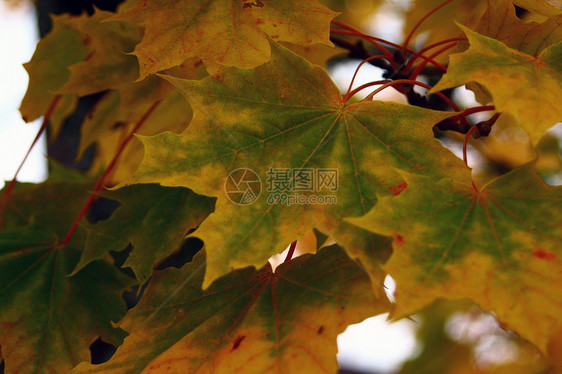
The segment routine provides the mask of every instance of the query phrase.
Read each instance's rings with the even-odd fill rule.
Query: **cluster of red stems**
[[[408,35],[402,45],[369,35],[339,20],[332,20],[331,39],[334,44],[347,50],[349,58],[362,59],[355,71],[343,99],[344,104],[359,92],[374,86],[380,86],[366,96],[363,100],[372,100],[375,95],[388,87],[392,87],[406,96],[410,105],[433,109],[427,99],[414,91],[414,86],[420,86],[429,90],[431,86],[416,79],[421,74],[431,74],[439,77],[447,71],[447,67],[435,61],[436,57],[457,45],[459,41],[467,41],[466,37],[449,38],[429,45],[417,51],[410,49],[408,45],[419,26],[430,16],[454,0],[447,0],[421,18]],[[441,92],[434,93],[443,100],[451,109],[459,114],[448,118],[435,125],[437,129],[457,132],[465,134],[463,146],[463,159],[467,167],[467,144],[469,137],[478,138],[489,134],[500,113],[495,113],[487,120],[471,125],[466,118],[470,114],[495,110],[494,106],[477,106],[461,111],[451,98]],[[122,153],[133,137],[160,102],[155,102],[146,112],[121,143],[116,153],[104,172],[98,179],[82,208],[64,238],[60,241],[59,246],[64,246],[71,238],[85,214],[86,214],[97,197],[97,192],[102,190],[106,181],[116,166]],[[15,185],[18,174],[33,148],[45,131],[50,117],[62,97],[58,95],[53,98],[43,118],[42,124],[34,140],[12,179],[3,192],[6,198],[10,195]],[[367,62],[385,70],[384,79],[366,83],[354,89],[352,87],[358,72]],[[363,46],[363,41],[373,45],[381,54],[371,55]],[[291,260],[298,242],[294,241],[289,248],[285,261]],[[359,38],[355,44],[336,36],[339,35],[353,36]],[[4,204],[0,203],[0,230],[3,226]]]

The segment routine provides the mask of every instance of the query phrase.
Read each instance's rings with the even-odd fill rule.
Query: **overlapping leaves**
[[[188,57],[196,56],[211,64],[217,62],[238,67],[251,68],[269,60],[270,48],[267,36],[277,41],[285,41],[303,45],[318,43],[329,45],[329,23],[336,14],[314,0],[302,2],[279,0],[208,1],[164,0],[140,0],[137,5],[114,18],[136,23],[146,28],[145,36],[133,53],[139,58],[141,79],[150,74],[178,65]]]
[[[152,135],[167,130],[180,132],[186,127],[191,117],[191,110],[172,85],[155,76],[148,77],[141,82],[135,82],[139,75],[137,59],[129,54],[141,40],[143,31],[141,27],[131,23],[107,20],[114,13],[97,10],[91,17],[87,15],[54,17],[54,30],[38,44],[34,57],[26,66],[30,76],[30,86],[21,106],[22,116],[29,121],[47,113],[50,106],[55,104],[50,123],[53,137],[57,135],[66,116],[74,110],[78,97],[111,89],[97,104],[88,115],[81,128],[81,139],[77,158],[81,157],[87,148],[97,142],[105,144],[98,146],[95,167],[108,165],[124,137],[123,133],[131,130],[125,124],[137,122],[156,102],[160,103],[140,132],[145,135]],[[132,144],[127,150],[127,154],[112,175],[115,180],[121,180],[131,174],[138,166],[142,157],[142,146],[134,139]],[[195,78],[200,74],[200,61],[196,59],[187,59],[169,72],[184,78]],[[62,60],[55,65],[48,59],[54,53]],[[56,101],[57,94],[61,99]]]
[[[119,325],[130,333],[110,362],[97,366],[82,364],[73,372],[78,373],[108,373],[159,372],[164,370],[181,373],[237,372],[252,373],[336,372],[336,337],[348,325],[385,310],[387,301],[373,298],[369,279],[361,268],[336,246],[323,248],[316,255],[304,255],[281,265],[273,273],[269,264],[258,271],[254,268],[238,269],[218,279],[206,290],[201,290],[205,257],[199,253],[185,268],[156,271],[140,303]]]
[[[199,227],[198,236],[205,241],[209,255],[208,275],[211,280],[237,267],[260,264],[314,226],[343,242],[347,241],[339,217],[365,214],[373,205],[377,195],[391,194],[403,184],[403,179],[392,167],[410,172],[444,176],[454,175],[461,179],[466,178],[464,165],[433,138],[431,126],[451,114],[388,103],[368,102],[344,106],[340,94],[325,72],[280,46],[273,43],[271,61],[252,70],[223,67],[213,76],[198,82],[166,77],[180,87],[192,104],[195,114],[189,128],[180,135],[168,133],[149,138],[141,138],[145,146],[146,156],[131,182],[156,182],[169,186],[186,186],[201,194],[218,197],[217,214],[211,216]],[[285,170],[336,170],[338,182],[329,188],[293,191],[289,188],[279,189],[279,193],[298,193],[306,197],[317,194],[335,196],[337,204],[321,204],[291,205],[275,200],[273,181],[267,182],[268,175],[278,168]],[[242,168],[250,169],[261,178],[263,191],[256,201],[248,205],[235,204],[225,195],[225,182],[230,172]]]
[[[57,90],[63,86],[70,76],[70,72],[67,67],[84,59],[91,51],[86,39],[75,29],[72,23],[73,17],[68,15],[52,16],[53,28],[50,33],[40,40],[31,61],[24,65],[29,76],[29,83],[26,95],[22,101],[20,109],[23,119],[27,122],[32,121],[45,114],[55,97]],[[55,134],[59,131],[63,121],[74,109],[76,105],[76,95],[69,94],[63,96],[52,116],[51,125]],[[52,63],[50,56],[57,55],[57,64]]]
[[[433,89],[435,91],[457,86],[474,81],[483,85],[491,94],[496,110],[509,112],[517,118],[521,127],[526,130],[533,143],[537,142],[544,132],[553,125],[562,120],[562,107],[558,104],[559,98],[557,94],[562,88],[562,41],[542,49],[537,47],[534,56],[512,48],[499,41],[477,33],[467,28],[460,26],[468,37],[471,47],[465,52],[451,56],[451,61],[448,71]],[[519,47],[526,50],[524,43]],[[532,46],[538,42],[532,41]]]
[[[0,232],[0,294],[4,303],[0,313],[0,343],[8,372],[33,372],[68,371],[79,362],[89,359],[89,346],[100,335],[105,341],[118,346],[124,336],[123,331],[113,327],[110,323],[120,320],[126,311],[121,293],[135,281],[121,272],[106,258],[110,250],[120,251],[126,248],[130,242],[134,248],[123,266],[131,266],[137,277],[145,282],[150,274],[154,263],[168,255],[182,244],[186,232],[194,229],[212,211],[213,201],[183,188],[166,188],[156,185],[138,185],[105,194],[123,204],[109,218],[94,225],[82,224],[66,244],[60,244],[87,199],[92,181],[74,175],[62,176],[55,170],[55,175],[47,182],[37,185],[18,185],[9,196],[1,195],[3,226]],[[25,349],[19,346],[25,340]]]
[[[166,131],[180,132],[185,129],[191,119],[192,113],[191,109],[183,97],[172,85],[158,77],[152,76],[139,83],[132,83],[119,89],[110,91],[97,102],[83,122],[81,128],[81,134],[77,157],[79,159],[92,144],[97,144],[96,153],[97,157],[93,169],[102,169],[109,164],[120,147],[123,140],[133,129],[136,123],[142,119],[152,106],[157,105],[142,126],[136,133],[143,135],[153,135]],[[112,180],[121,181],[131,175],[139,166],[143,156],[143,148],[140,142],[135,137],[128,145],[119,163],[112,174]],[[181,76],[194,77],[190,64],[189,69],[177,69]]]
[[[146,154],[142,167],[129,182],[155,182],[175,188],[139,184],[102,194],[123,204],[108,219],[94,225],[82,224],[67,245],[59,244],[87,198],[92,182],[79,179],[51,180],[43,185],[19,185],[9,198],[0,197],[0,295],[5,306],[0,311],[0,344],[8,372],[69,371],[77,362],[88,360],[87,346],[98,336],[118,346],[124,333],[110,325],[125,313],[120,293],[132,282],[106,260],[108,252],[134,247],[124,266],[131,266],[140,281],[154,275],[142,301],[120,325],[132,334],[110,362],[97,368],[83,363],[76,371],[130,372],[172,370],[180,372],[237,371],[335,371],[335,336],[348,325],[388,308],[380,282],[385,274],[380,265],[390,258],[386,268],[398,282],[398,301],[410,313],[439,297],[468,297],[496,313],[502,321],[544,349],[550,333],[560,324],[561,189],[544,185],[530,165],[502,177],[476,192],[464,165],[433,138],[432,126],[452,114],[381,102],[345,103],[326,73],[274,42],[287,40],[307,47],[318,42],[329,46],[328,24],[335,14],[314,1],[302,2],[270,0],[242,1],[129,0],[112,20],[108,12],[97,11],[93,16],[55,17],[55,30],[42,41],[27,68],[32,78],[21,112],[27,120],[43,115],[57,94],[63,95],[51,118],[59,125],[79,96],[111,89],[91,112],[83,127],[80,152],[98,141],[97,165],[109,162],[134,124],[158,103],[141,132]],[[562,117],[557,101],[561,77],[559,12],[544,1],[520,0],[516,3],[552,18],[541,24],[520,22],[509,1],[490,2],[475,31],[465,28],[471,47],[455,57],[437,90],[475,81],[490,91],[496,110],[513,113],[534,140]],[[270,267],[234,269],[262,263],[313,227],[329,235],[347,250],[332,247],[292,260],[272,272]],[[196,234],[204,239],[209,257],[199,256],[183,269],[152,272],[153,264],[179,247],[187,233],[201,224]],[[258,197],[246,205],[233,202],[231,171],[244,169],[261,178]],[[143,150],[134,139],[123,155],[112,177],[118,181],[135,170]],[[319,185],[318,170],[336,172],[331,184]],[[217,211],[200,224],[212,209],[213,201],[182,188],[218,198]],[[213,75],[201,81],[187,80],[200,77],[201,58]],[[180,91],[195,109],[191,126],[179,135],[171,133],[184,130],[192,114]],[[274,170],[288,171],[289,178],[280,185]],[[287,204],[282,195],[304,198],[305,203]],[[304,175],[312,176],[313,185],[301,190]],[[471,23],[482,7],[474,5],[468,15]],[[46,61],[53,53],[63,60],[58,66]],[[318,203],[318,195],[334,198],[333,203]],[[349,257],[359,257],[366,270]],[[165,69],[166,76],[150,75]],[[392,257],[389,237],[394,237]]]
[[[0,232],[0,297],[2,304],[0,311],[0,343],[7,373],[42,373],[68,371],[79,362],[90,358],[89,345],[100,336],[106,341],[117,345],[121,343],[124,336],[123,330],[114,328],[111,323],[121,319],[126,310],[121,293],[134,282],[105,259],[93,262],[73,277],[67,277],[78,261],[84,246],[85,232],[79,229],[67,245],[59,246],[60,241],[78,213],[85,198],[90,181],[84,180],[67,181],[50,181],[41,185],[25,185],[17,187],[10,197],[2,196],[3,228]]]
[[[0,312],[0,342],[7,373],[34,373],[67,372],[79,362],[90,358],[89,345],[100,336],[109,343],[119,345],[125,335],[122,330],[114,328],[110,322],[121,319],[126,309],[121,293],[133,282],[105,260],[96,261],[71,278],[67,277],[79,259],[81,251],[80,241],[75,239],[72,243],[62,248],[58,246],[56,234],[48,230],[36,227],[22,227],[0,231],[0,297],[2,301]]]
[[[148,280],[155,262],[169,255],[181,245],[187,232],[194,229],[212,212],[214,203],[212,199],[197,195],[185,188],[166,188],[156,185],[137,185],[106,193],[102,195],[118,202],[122,205],[112,214],[110,218],[90,227],[86,245],[80,261],[73,272],[77,272],[92,261],[103,257],[110,251],[123,251],[130,243],[134,247],[122,267],[132,267],[137,279],[144,283]]]
[[[65,93],[73,93],[81,96],[109,89],[118,88],[131,82],[138,77],[138,67],[135,57],[128,54],[141,39],[143,33],[140,27],[131,23],[119,22],[104,22],[114,13],[97,10],[92,16],[75,17],[71,19],[74,28],[87,40],[92,52],[88,59],[75,63],[69,67],[71,75],[58,92]]]
[[[507,0],[492,1],[488,0],[488,7],[486,11],[482,16],[477,26],[474,30],[482,35],[490,37],[499,41],[511,48],[535,57],[539,55],[544,49],[554,44],[559,43],[562,38],[562,15],[552,16],[542,23],[532,22],[524,22],[516,16],[515,9],[511,1]]]

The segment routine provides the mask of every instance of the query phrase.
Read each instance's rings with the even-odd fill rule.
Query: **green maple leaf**
[[[386,298],[374,299],[369,279],[361,268],[336,246],[323,248],[315,255],[304,255],[280,265],[273,273],[269,264],[258,271],[253,267],[237,270],[218,279],[206,290],[201,290],[205,257],[198,254],[191,263],[181,268],[155,272],[140,302],[119,325],[131,333],[109,363],[94,366],[83,362],[75,369],[74,373],[119,373],[168,371],[186,373],[203,373],[332,372],[336,371],[336,338],[348,325],[385,310],[388,306]]]
[[[0,311],[0,343],[6,366],[6,373],[36,373],[67,372],[79,362],[90,358],[89,346],[100,336],[107,342],[119,345],[125,335],[123,331],[112,326],[111,322],[120,320],[127,309],[121,295],[133,280],[126,276],[105,260],[93,262],[73,277],[67,277],[79,259],[81,250],[79,237],[73,238],[72,243],[62,248],[57,245],[58,236],[51,231],[38,227],[21,227],[0,231],[0,297],[2,304]]]
[[[269,43],[266,35],[275,40],[286,41],[302,45],[318,43],[332,45],[329,39],[329,26],[331,19],[337,14],[315,1],[298,2],[281,0],[244,0],[218,1],[154,0],[149,2],[140,0],[136,7],[123,12],[112,19],[129,21],[144,26],[146,30],[143,40],[135,49],[133,53],[139,60],[141,79],[150,74],[178,65],[188,57],[196,56],[211,64],[218,62],[229,65],[247,68],[254,67],[268,60],[270,52]]]
[[[30,122],[45,114],[56,95],[56,91],[61,88],[70,76],[69,66],[83,60],[91,51],[86,39],[76,30],[72,21],[73,17],[68,15],[52,16],[53,29],[39,41],[31,61],[23,65],[29,76],[29,84],[26,94],[21,103],[20,111],[24,120]],[[51,127],[53,131],[53,138],[59,132],[65,118],[74,111],[77,101],[76,95],[71,94],[61,96],[60,101],[51,117]],[[49,58],[54,55],[58,56],[55,62]]]
[[[490,93],[497,111],[505,111],[514,115],[522,128],[526,130],[534,145],[547,129],[562,120],[562,106],[558,105],[558,97],[556,93],[562,89],[562,41],[543,49],[537,48],[533,56],[511,48],[499,41],[479,34],[465,27],[459,25],[468,37],[471,47],[464,53],[451,55],[449,70],[431,91],[437,91],[474,81],[484,86]],[[538,41],[532,41],[533,46]]]
[[[91,181],[76,174],[62,171],[59,165],[52,164],[53,173],[47,182],[40,184],[17,184],[9,197],[0,190],[0,204],[3,216],[2,227],[0,231],[0,299],[2,303],[0,310],[0,343],[7,373],[28,373],[67,372],[79,362],[90,357],[89,347],[100,335],[105,341],[118,345],[125,335],[122,330],[113,328],[111,322],[121,319],[127,309],[120,295],[133,283],[133,279],[126,276],[105,259],[92,262],[73,277],[67,277],[78,262],[85,244],[85,233],[80,226],[68,244],[64,246],[58,245],[73,223],[88,195],[88,190],[92,185]]]
[[[439,144],[433,137],[432,126],[450,114],[390,103],[372,102],[344,105],[341,95],[325,71],[274,43],[270,62],[251,70],[223,66],[216,74],[201,81],[191,81],[165,76],[180,88],[195,110],[194,118],[186,131],[180,135],[166,133],[152,137],[141,137],[146,153],[140,168],[129,183],[158,183],[169,186],[186,186],[203,195],[218,196],[216,212],[203,222],[197,233],[205,242],[209,260],[207,273],[210,281],[236,267],[260,264],[314,227],[334,237],[356,256],[362,257],[363,249],[352,244],[356,231],[338,217],[365,214],[375,203],[377,194],[398,193],[404,181],[392,167],[411,172],[443,176],[452,175],[468,180],[468,171],[462,162]],[[321,169],[337,169],[339,184],[335,191],[325,188],[318,192],[301,192],[307,196],[321,194],[336,197],[337,204],[315,204],[287,206],[278,202],[273,204],[266,181],[270,168]],[[232,189],[230,182],[225,185],[230,172],[240,168],[251,169],[262,181],[262,192],[252,204],[238,205],[226,195],[225,188]],[[370,249],[386,251],[387,242],[379,237]]]
[[[562,227],[559,216],[562,211],[562,187],[547,186],[536,173],[532,164],[528,164],[491,182],[478,192],[471,185],[447,179],[437,181],[425,176],[405,175],[409,187],[397,197],[381,198],[374,209],[364,217],[348,219],[353,223],[377,233],[394,236],[394,252],[385,268],[397,281],[397,300],[410,312],[414,312],[439,297],[454,298],[470,298],[487,310],[492,310],[501,321],[544,350],[551,333],[561,322],[562,310]]]
[[[129,244],[133,244],[133,250],[129,255],[123,266],[132,268],[137,278],[143,283],[148,280],[155,262],[169,255],[182,244],[187,232],[197,227],[212,211],[214,203],[212,199],[197,195],[185,188],[166,188],[156,185],[136,185],[101,194],[122,204],[109,218],[90,227],[84,251],[73,273],[77,272],[92,261],[103,257],[110,251],[123,251]]]

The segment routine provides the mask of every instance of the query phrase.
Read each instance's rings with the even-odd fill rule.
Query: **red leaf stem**
[[[44,116],[43,121],[39,130],[36,136],[24,157],[15,173],[13,178],[8,185],[4,191],[3,196],[0,200],[0,230],[4,225],[4,212],[7,198],[11,193],[16,183],[17,177],[22,168],[31,152],[43,133],[44,133],[48,122],[50,118],[56,107],[60,101],[62,95],[56,95],[51,102]]]
[[[426,65],[428,60],[424,60],[423,62],[418,65],[414,71],[410,74],[409,78],[412,79],[416,79],[419,74]],[[430,56],[432,59],[449,49],[453,47],[458,43],[454,42],[440,49],[431,55]],[[409,70],[407,67],[403,70],[407,71]]]
[[[384,58],[384,56],[380,55],[374,55],[376,56],[371,56],[363,60],[357,67],[354,73],[350,83],[347,91],[343,99],[343,102],[346,103],[352,95],[350,95],[350,92],[354,82],[357,74],[359,70],[365,63],[374,59],[380,58]]]
[[[96,192],[101,190],[108,175],[112,172],[125,148],[132,139],[134,135],[140,128],[161,101],[158,101],[152,104],[152,105],[138,122],[126,138],[121,144],[116,154],[104,172],[97,181],[93,189],[72,225],[65,237],[60,243],[61,246],[66,244],[72,236],[77,228],[79,223],[88,210],[95,198],[97,197]]]
[[[295,242],[292,242],[289,248],[286,258],[285,257],[284,263],[290,261],[292,258],[294,254],[296,248],[297,242],[298,241],[293,241]]]
[[[419,20],[410,32],[407,37],[404,43],[403,44],[403,53],[405,56],[407,45],[408,47],[409,43],[415,32],[419,27],[427,18],[440,9],[446,5],[453,1],[454,0],[447,0],[436,7],[429,12],[423,17]]]
[[[433,43],[414,53],[410,58],[404,70],[409,71],[412,67],[416,59],[422,55],[427,51],[439,46],[445,44],[455,41],[456,42],[464,40],[469,40],[465,37],[454,37],[456,38],[451,38],[443,40],[439,42]],[[452,45],[456,45],[458,43],[456,43]]]

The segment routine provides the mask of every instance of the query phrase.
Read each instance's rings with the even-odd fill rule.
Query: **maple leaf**
[[[132,279],[126,276],[105,260],[93,262],[72,278],[67,276],[80,257],[80,247],[75,247],[76,239],[70,245],[60,248],[57,244],[57,236],[52,231],[38,227],[21,227],[0,231],[0,297],[2,301],[0,312],[0,342],[6,366],[6,373],[36,373],[67,372],[79,362],[90,358],[89,345],[100,336],[108,343],[119,345],[125,335],[123,331],[112,326],[110,321],[117,321],[125,314],[126,306],[120,294],[132,284]]]
[[[30,122],[45,114],[55,98],[57,90],[63,86],[70,76],[69,66],[83,60],[91,51],[89,40],[78,32],[71,21],[74,17],[67,15],[52,15],[52,30],[38,42],[36,49],[30,62],[23,64],[29,76],[29,85],[20,107],[20,111],[24,120]],[[53,137],[60,131],[63,122],[74,110],[78,101],[75,95],[69,94],[62,96],[51,117],[50,125],[52,129]],[[49,57],[54,55],[58,56],[55,64]]]
[[[105,259],[94,261],[72,277],[67,276],[77,264],[85,243],[85,231],[80,227],[67,245],[60,247],[59,242],[71,226],[87,198],[92,182],[80,175],[66,171],[56,164],[51,163],[52,174],[47,182],[40,184],[17,184],[9,197],[0,192],[0,204],[5,208],[3,226],[0,232],[0,298],[3,304],[0,310],[0,343],[6,364],[7,373],[35,373],[68,371],[79,362],[90,357],[89,345],[100,336],[107,342],[119,345],[125,335],[122,330],[113,328],[111,322],[120,320],[127,309],[121,295],[135,280],[126,276]]]
[[[93,52],[86,61],[80,61],[70,66],[71,76],[59,90],[59,93],[73,93],[82,96],[105,90],[119,87],[137,79],[138,75],[138,66],[135,57],[125,53],[132,51],[134,47],[142,39],[142,28],[134,24],[123,22],[106,22],[114,13],[97,9],[91,17],[74,17],[69,20],[75,29],[88,39]]]
[[[229,1],[139,0],[137,6],[112,18],[136,23],[145,27],[146,32],[142,41],[132,53],[139,58],[140,72],[140,80],[150,74],[178,65],[189,57],[196,56],[211,64],[218,62],[223,64],[247,68],[254,67],[269,60],[270,50],[267,36],[275,40],[307,45],[318,43],[332,45],[329,39],[329,26],[331,19],[337,14],[315,1],[298,2],[282,0],[233,0]]]
[[[101,365],[80,364],[73,373],[100,372],[108,373],[159,372],[163,370],[181,373],[237,372],[252,373],[281,372],[336,372],[337,366],[336,359],[336,338],[348,325],[385,310],[388,305],[386,298],[375,300],[370,289],[370,281],[361,268],[336,246],[322,248],[316,255],[304,255],[280,265],[273,273],[269,264],[258,271],[253,267],[234,271],[213,282],[205,291],[201,290],[205,257],[200,253],[188,264],[181,269],[170,269],[155,272],[139,304],[125,317],[120,326],[131,333],[109,362]]]
[[[109,218],[90,227],[84,251],[79,262],[74,269],[73,274],[77,272],[92,261],[103,257],[110,251],[122,251],[131,243],[134,248],[122,266],[132,268],[137,278],[143,283],[148,280],[155,262],[166,257],[181,245],[187,232],[196,228],[212,211],[214,203],[212,199],[197,195],[185,188],[166,188],[154,185],[137,185],[124,188],[119,190],[102,193],[102,196],[116,201],[122,204]]]
[[[377,233],[394,236],[393,253],[385,268],[397,282],[397,300],[410,312],[414,312],[438,297],[455,298],[471,298],[484,309],[494,311],[499,320],[544,350],[552,330],[561,323],[562,277],[561,265],[562,251],[562,226],[558,217],[562,209],[562,187],[547,186],[536,173],[532,162],[494,180],[478,192],[470,185],[447,179],[437,181],[425,176],[405,175],[409,187],[397,197],[381,198],[374,209],[364,217],[347,219],[353,223]]]
[[[534,56],[538,55],[545,48],[562,40],[562,28],[559,27],[562,22],[562,16],[548,18],[545,22],[541,23],[531,22],[524,22],[516,16],[514,7],[512,1],[508,0],[504,0],[492,1],[488,0],[487,10],[482,16],[478,24],[474,29],[477,33],[500,41],[509,47]],[[492,96],[486,88],[475,82],[470,82],[465,86],[475,93],[477,101],[483,104],[492,103]],[[462,43],[462,51],[468,49],[468,43]]]
[[[470,177],[463,163],[435,140],[431,129],[433,125],[451,114],[390,103],[366,102],[344,106],[341,95],[324,70],[311,64],[288,50],[273,43],[271,61],[252,70],[223,66],[215,75],[200,81],[192,81],[164,76],[180,88],[195,109],[194,118],[186,131],[180,135],[165,133],[152,137],[140,137],[145,147],[145,157],[138,171],[127,183],[158,183],[168,186],[185,186],[200,194],[218,197],[216,212],[203,222],[196,234],[204,240],[209,258],[207,273],[210,281],[236,267],[260,264],[315,226],[336,239],[341,223],[339,217],[365,214],[375,203],[377,194],[398,194],[404,179],[391,167],[413,172],[441,176],[454,175],[461,179]],[[303,170],[326,169],[336,170],[340,183],[333,189],[324,188],[320,191],[302,191],[302,195],[308,196],[322,193],[337,198],[337,204],[283,204],[273,198],[265,182],[261,187],[263,191],[252,204],[241,205],[231,200],[225,192],[225,183],[230,172],[242,168],[249,169],[264,182],[272,168]],[[226,251],[228,256],[218,254]]]
[[[480,34],[497,40],[509,47],[532,56],[537,56],[546,48],[559,42],[562,38],[562,15],[548,18],[545,22],[540,23],[534,22],[524,22],[516,16],[515,9],[510,0],[500,0],[494,1],[488,0],[487,10],[482,16],[477,26],[474,30]]]
[[[447,72],[439,82],[430,92],[440,91],[444,89],[458,86],[473,81],[483,85],[490,93],[497,111],[505,111],[514,115],[522,128],[526,130],[534,145],[545,131],[556,123],[562,120],[562,108],[558,103],[558,98],[554,93],[562,90],[562,43],[553,44],[532,55],[510,48],[500,41],[479,34],[465,27],[459,25],[468,37],[471,47],[463,53],[451,55],[451,61]]]

